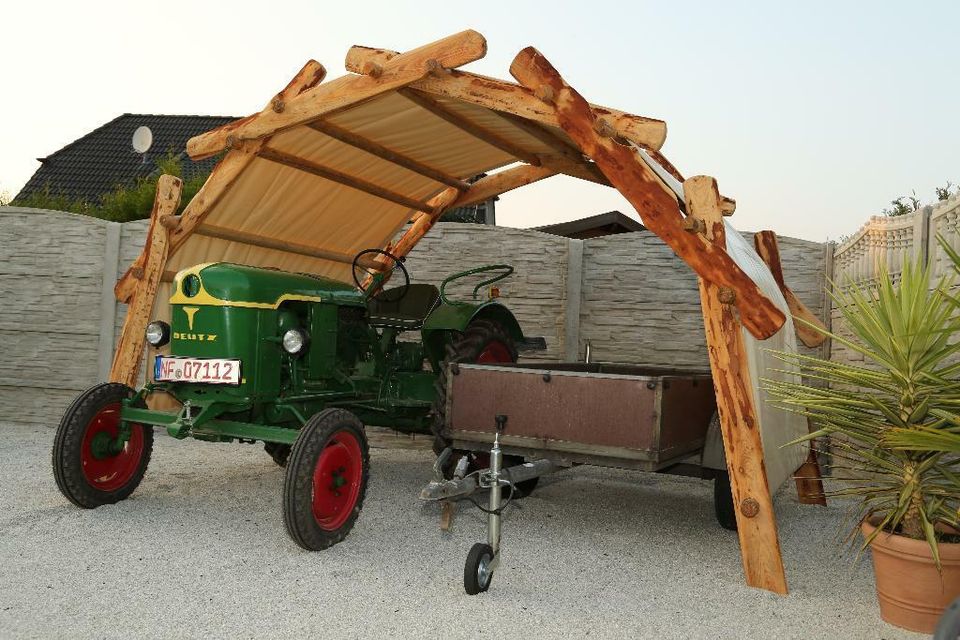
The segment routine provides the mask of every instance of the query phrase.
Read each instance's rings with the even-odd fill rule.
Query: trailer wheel
[[[475,543],[467,555],[464,570],[464,590],[469,595],[475,595],[488,589],[493,577],[493,571],[489,568],[494,556],[491,546],[485,543]]]
[[[264,449],[271,457],[276,464],[281,467],[286,467],[288,462],[291,451],[291,446],[284,444],[272,442],[264,444]]]
[[[151,457],[153,442],[153,427],[148,425],[130,424],[130,436],[124,443],[119,442],[121,402],[134,395],[135,391],[126,385],[117,383],[103,383],[95,386],[81,393],[65,412],[57,431],[52,452],[52,464],[57,487],[71,503],[83,508],[95,508],[105,504],[113,504],[129,497],[141,482]]]
[[[345,409],[327,409],[316,414],[306,422],[292,448],[286,470],[283,492],[283,518],[288,534],[301,547],[308,550],[322,550],[343,540],[352,528],[361,510],[369,475],[369,449],[362,425],[358,418]]]
[[[727,471],[716,471],[714,482],[714,503],[715,513],[718,523],[724,528],[733,531],[737,531],[737,525],[729,474]]]

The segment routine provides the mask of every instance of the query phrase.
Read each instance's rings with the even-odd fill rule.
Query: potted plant
[[[960,318],[945,279],[931,288],[928,269],[907,263],[897,285],[884,271],[875,285],[850,287],[832,294],[853,337],[829,333],[831,339],[863,355],[864,365],[849,364],[791,353],[778,353],[780,359],[799,367],[804,379],[792,381],[765,380],[764,386],[782,407],[808,416],[817,429],[802,440],[831,436],[832,488],[827,495],[857,498],[856,520],[851,536],[859,529],[864,537],[862,549],[871,548],[882,618],[891,624],[931,634],[942,611],[960,592],[960,461],[957,453],[960,434]]]

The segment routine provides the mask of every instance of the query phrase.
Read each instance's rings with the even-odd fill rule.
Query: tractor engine
[[[171,323],[152,322],[147,329],[147,340],[156,349],[169,343],[170,356],[156,354],[153,370],[155,381],[177,383],[177,395],[195,393],[242,397],[255,403],[302,391],[308,383],[318,384],[337,375],[337,363],[356,361],[364,356],[362,343],[348,347],[338,330],[344,316],[356,315],[361,318],[365,312],[363,297],[348,285],[319,277],[225,263],[213,263],[193,267],[179,272],[175,278],[171,299]]]

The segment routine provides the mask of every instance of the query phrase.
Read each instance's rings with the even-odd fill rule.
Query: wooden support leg
[[[736,514],[742,558],[747,584],[785,595],[788,590],[778,537],[772,498],[767,482],[760,431],[759,415],[754,403],[754,394],[741,325],[735,304],[735,293],[700,277],[699,285],[708,349],[716,395],[721,428]],[[708,240],[721,249],[726,247],[720,197],[715,180],[705,176],[696,176],[683,182],[688,215],[701,220]]]
[[[806,460],[795,473],[795,479],[799,502],[803,504],[810,504],[826,506],[826,502],[820,468],[815,452],[812,447]]]
[[[145,332],[154,304],[157,288],[167,261],[169,246],[169,233],[160,218],[175,214],[180,201],[182,189],[182,181],[174,176],[162,175],[159,180],[143,253],[135,264],[139,264],[136,281],[130,292],[127,313],[115,353],[110,373],[110,381],[122,383],[132,387],[136,386],[145,343]]]
[[[446,500],[441,503],[440,529],[445,532],[450,531],[452,525],[452,521],[455,509],[455,505],[452,501]]]

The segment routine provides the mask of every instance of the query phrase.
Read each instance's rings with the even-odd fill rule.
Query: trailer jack
[[[499,441],[507,421],[507,415],[496,415],[496,431],[490,455],[490,468],[467,475],[458,467],[452,480],[444,480],[441,470],[452,452],[448,449],[441,454],[435,466],[436,478],[421,491],[421,499],[429,501],[442,501],[445,507],[451,504],[450,499],[467,498],[478,490],[489,490],[488,508],[473,503],[487,514],[487,542],[474,544],[468,553],[464,568],[464,588],[467,594],[473,595],[487,590],[500,560],[501,521],[503,509],[510,504],[515,484],[555,471],[561,467],[549,460],[539,460],[503,469],[503,453]],[[503,500],[503,490],[506,486],[510,490],[507,499]]]

